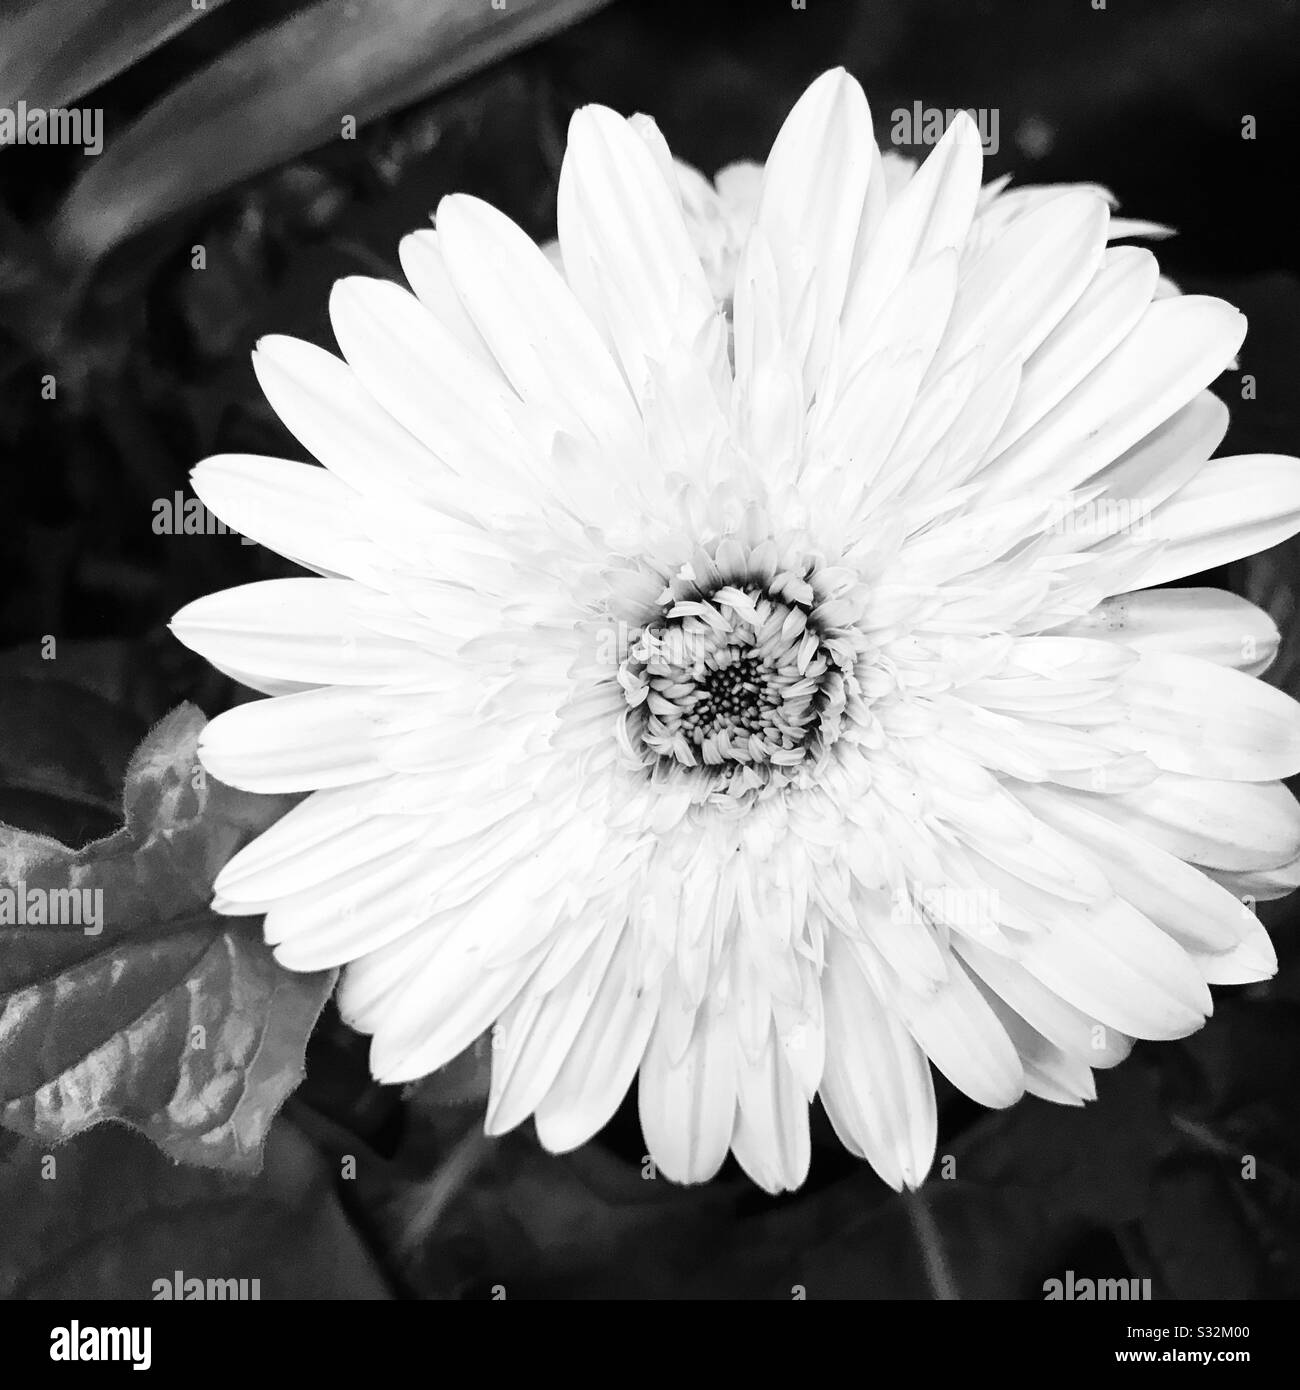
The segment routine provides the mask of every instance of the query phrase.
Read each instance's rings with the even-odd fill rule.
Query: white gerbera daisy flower
[[[487,1129],[501,1133],[531,1116],[550,1150],[579,1146],[606,1123],[636,1077],[646,1142],[662,1173],[682,1182],[709,1178],[730,1152],[769,1191],[797,1187],[809,1167],[809,1105],[818,1096],[844,1143],[896,1187],[922,1182],[935,1149],[936,1106],[930,1064],[981,1104],[1006,1107],[1024,1092],[1078,1104],[1137,1038],[1185,1036],[1212,1010],[1207,985],[1268,977],[1275,955],[1242,897],[1279,896],[1300,882],[1300,808],[1278,780],[1300,770],[1300,706],[1258,679],[1278,638],[1265,614],[1228,592],[1149,588],[1247,555],[1300,529],[1300,462],[1272,455],[1213,459],[1228,412],[1205,388],[1237,352],[1245,322],[1229,304],[1198,296],[1156,298],[1157,263],[1146,249],[1108,247],[1108,201],[1086,186],[1008,202],[982,188],[975,125],[961,117],[920,167],[886,178],[862,90],[843,71],[818,79],[788,117],[764,168],[724,179],[724,197],[680,175],[654,127],[593,106],[574,116],[558,194],[563,276],[511,220],[474,198],[452,195],[400,251],[414,291],[362,278],[336,285],[330,310],[345,360],[285,337],[260,343],[255,370],[278,415],[323,465],[223,456],[196,469],[195,490],[224,521],[323,576],[253,584],[188,605],[172,624],[180,639],[271,699],[241,705],[208,725],[201,756],[215,776],[246,789],[313,794],[227,865],[216,883],[220,911],[260,914],[282,964],[303,970],[342,965],[342,1014],[372,1037],[372,1071],[391,1083],[424,1076],[496,1025]]]

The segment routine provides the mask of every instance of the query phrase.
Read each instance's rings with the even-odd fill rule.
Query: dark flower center
[[[655,618],[636,631],[618,675],[628,703],[624,743],[658,777],[695,768],[711,790],[738,796],[789,783],[820,762],[838,735],[847,703],[857,695],[854,644],[841,631],[824,628],[822,595],[800,574],[785,572],[704,588],[698,584],[674,583]]]

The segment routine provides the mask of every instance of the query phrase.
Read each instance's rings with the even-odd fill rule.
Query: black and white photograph
[[[1283,0],[0,0],[0,1325],[36,1373],[84,1361],[174,1376],[268,1324],[262,1302],[891,1302],[918,1351],[985,1360],[972,1329],[996,1326],[1001,1368],[1283,1362],[1287,1304],[1300,1296],[1300,255],[1294,194],[1300,126],[1300,3]],[[509,1310],[386,1316],[391,1355],[512,1323]],[[374,1313],[324,1314],[370,1375]]]

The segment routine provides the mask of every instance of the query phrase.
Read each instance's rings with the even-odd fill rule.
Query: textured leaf
[[[254,35],[167,94],[104,153],[78,181],[60,214],[58,240],[70,253],[93,260],[128,235],[260,171],[340,137],[343,117],[351,116],[358,125],[445,88],[519,48],[547,36],[608,3],[604,0],[513,0],[500,11],[483,0],[326,0]]]
[[[192,706],[181,706],[151,732],[128,767],[123,801],[126,825],[119,831],[78,851],[45,837],[7,828],[0,830],[0,879],[14,890],[3,897],[9,913],[0,926],[0,1123],[28,1136],[57,1142],[103,1120],[120,1119],[138,1128],[174,1158],[195,1163],[255,1171],[271,1117],[302,1077],[304,1045],[332,985],[332,974],[296,975],[277,966],[255,923],[219,918],[208,910],[212,878],[237,847],[286,808],[287,800],[240,794],[201,773],[194,750],[204,716]],[[18,902],[62,905],[60,925],[16,921]]]
[[[175,1274],[205,1280],[258,1279],[260,1299],[382,1299],[389,1296],[383,1281],[340,1207],[329,1171],[300,1133],[282,1120],[271,1131],[263,1169],[255,1178],[175,1166],[136,1135],[115,1126],[99,1128],[50,1154],[28,1141],[16,1141],[7,1155],[0,1136],[0,1299],[153,1299],[157,1280],[173,1283]]]
[[[216,10],[226,0],[205,0],[201,8],[175,0],[29,0],[15,5],[10,13],[0,18],[0,105],[13,107],[20,98],[31,107],[60,107],[97,87],[199,19]]]

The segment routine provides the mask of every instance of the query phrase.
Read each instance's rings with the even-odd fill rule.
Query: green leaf
[[[116,1126],[100,1128],[51,1153],[23,1140],[6,1155],[0,1138],[0,1299],[154,1299],[180,1270],[183,1279],[258,1280],[260,1299],[382,1299],[390,1297],[382,1278],[343,1212],[328,1168],[299,1132],[282,1120],[271,1130],[263,1170],[256,1176],[212,1172],[175,1166],[138,1137]]]
[[[520,48],[552,34],[607,4],[610,0],[513,0],[500,11],[483,0],[326,0],[251,37],[169,92],[98,158],[73,189],[58,218],[56,238],[65,251],[78,259],[95,260],[123,239],[247,177],[340,137],[345,116],[359,125],[443,89]]]
[[[289,800],[241,794],[207,777],[197,763],[196,746],[204,716],[192,706],[181,706],[151,731],[126,770],[123,829],[78,851],[49,838],[10,828],[0,830],[0,938],[0,1125],[45,1141],[64,1140],[103,1120],[118,1119],[139,1129],[176,1160],[255,1172],[271,1118],[302,1077],[304,1044],[334,982],[332,973],[297,975],[278,966],[255,923],[216,916],[208,907],[213,878],[238,847],[287,808]],[[60,916],[59,925],[31,918]]]
[[[14,107],[21,98],[31,107],[58,108],[93,90],[201,18],[215,11],[226,0],[205,0],[201,9],[179,0],[28,0],[0,19],[0,105]]]

